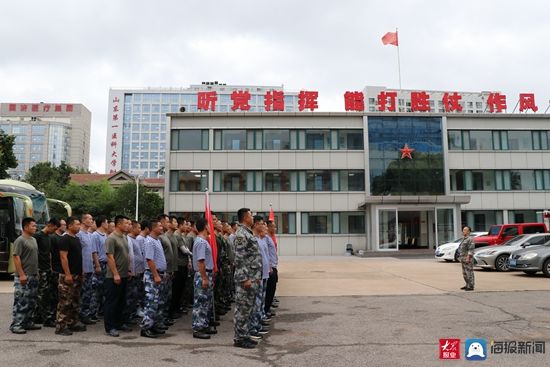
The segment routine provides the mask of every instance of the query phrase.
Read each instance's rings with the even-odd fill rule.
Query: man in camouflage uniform
[[[204,218],[199,218],[196,223],[198,234],[193,245],[193,259],[194,279],[194,298],[192,320],[193,337],[201,339],[210,339],[210,335],[218,333],[215,329],[210,326],[210,319],[212,311],[213,289],[212,274],[214,267],[214,263],[212,255],[212,250],[207,240],[210,233],[210,229],[207,222]]]
[[[13,259],[15,267],[14,290],[13,320],[9,330],[16,334],[25,334],[27,330],[36,330],[42,328],[33,324],[33,314],[37,300],[38,282],[38,247],[36,239],[32,236],[36,233],[36,221],[32,218],[28,217],[23,219],[22,224],[23,230],[23,234],[16,239],[13,245]]]
[[[158,238],[163,232],[163,227],[159,221],[154,220],[149,222],[149,226],[150,234],[145,238],[143,253],[145,261],[144,284],[145,295],[144,300],[143,319],[141,323],[141,336],[151,338],[155,338],[160,334],[164,334],[166,329],[162,319],[160,308],[161,288],[162,278],[166,276],[166,270],[167,266],[162,245]]]
[[[475,244],[472,237],[470,236],[471,230],[469,226],[465,226],[463,229],[463,233],[464,237],[461,242],[458,249],[459,253],[459,259],[462,265],[462,271],[463,275],[466,285],[460,289],[467,291],[473,291],[475,283],[473,267],[473,252],[475,248]]]
[[[59,226],[59,220],[52,218],[43,229],[34,235],[38,246],[38,263],[39,273],[38,300],[34,315],[34,322],[38,324],[42,324],[46,327],[55,327],[55,314],[52,310],[51,305],[57,302],[56,293],[52,290],[56,287],[57,279],[53,279],[54,273],[52,272],[51,249],[51,235],[56,231]]]
[[[239,224],[234,242],[235,248],[235,275],[234,273],[236,291],[235,300],[235,310],[234,323],[235,329],[234,346],[242,348],[254,348],[258,343],[250,338],[250,319],[254,307],[255,299],[262,277],[262,259],[257,241],[251,230],[253,218],[249,208],[241,208],[237,213]]]
[[[166,263],[166,274],[162,279],[160,291],[159,308],[164,325],[169,326],[173,325],[175,322],[169,316],[169,309],[171,304],[173,271],[174,267],[174,256],[172,244],[170,240],[169,235],[171,236],[173,231],[172,224],[168,215],[163,214],[158,216],[158,218],[163,228],[163,233],[158,238],[161,242],[165,257]]]
[[[187,281],[190,270],[192,267],[190,260],[192,254],[189,249],[191,246],[190,241],[194,240],[188,235],[189,230],[187,221],[183,218],[177,218],[178,228],[174,233],[175,236],[178,242],[177,255],[177,260],[178,270],[177,274],[180,278],[178,281],[179,288],[175,289],[173,298],[174,302],[178,302],[173,306],[176,308],[176,312],[180,313],[187,314],[186,303],[184,297],[187,291]]]
[[[217,249],[218,249],[218,267],[219,271],[216,277],[214,287],[215,309],[216,315],[225,315],[230,308],[227,302],[224,285],[225,287],[229,278],[229,259],[227,251],[227,244],[223,236],[223,232],[221,221],[217,220],[214,223],[215,232]]]

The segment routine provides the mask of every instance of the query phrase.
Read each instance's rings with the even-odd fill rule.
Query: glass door
[[[399,235],[398,231],[397,214],[397,209],[378,209],[378,250],[393,250],[397,251],[399,249],[398,242]]]
[[[453,241],[456,237],[454,230],[454,210],[451,208],[436,208],[437,214],[437,246],[449,242]]]

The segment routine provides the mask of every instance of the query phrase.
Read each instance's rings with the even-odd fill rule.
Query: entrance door
[[[397,209],[379,209],[378,212],[378,250],[399,250],[398,241],[399,235],[398,231],[397,214]]]

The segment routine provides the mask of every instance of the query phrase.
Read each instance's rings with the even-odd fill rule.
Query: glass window
[[[340,178],[339,191],[365,191],[364,170],[350,170],[348,171],[340,171],[339,178]]]
[[[532,135],[530,131],[518,131],[510,130],[508,132],[509,150],[532,150],[533,148],[532,139]]]
[[[461,211],[461,218],[462,226],[469,226],[474,231],[487,232],[492,225],[499,224],[503,223],[503,215],[502,211],[494,210],[490,210],[486,211]]]
[[[264,149],[269,150],[286,150],[290,149],[290,130],[263,130],[264,144]]]
[[[27,126],[16,125],[12,125],[12,134],[15,135],[26,135],[27,131]]]
[[[330,130],[306,130],[305,135],[306,149],[313,150],[326,150],[330,149]]]
[[[470,150],[492,150],[493,148],[492,131],[476,130],[470,130]]]
[[[181,130],[171,130],[171,150],[208,150],[208,130],[191,130],[183,129]],[[162,136],[160,136],[160,137],[162,141]]]
[[[42,144],[44,141],[44,136],[42,135],[37,135],[39,136],[33,135],[31,138],[32,143]]]
[[[246,130],[222,130],[222,150],[242,150],[246,149]]]
[[[448,140],[449,150],[461,150],[463,149],[462,144],[462,131],[458,130],[449,130],[448,133]]]
[[[31,134],[34,135],[44,135],[46,132],[46,126],[44,125],[33,125],[31,128]]]
[[[1,130],[8,134],[11,134],[11,125],[0,125],[0,130]]]
[[[347,234],[365,234],[365,214],[362,212],[340,212],[339,215],[339,229],[338,233]]]
[[[517,171],[510,171],[511,185],[512,190],[535,190],[535,176],[533,170],[519,170]]]
[[[283,191],[290,191],[290,178],[289,171],[264,171],[264,191],[272,191],[276,192]]]
[[[332,188],[331,181],[332,176],[331,171],[306,171],[306,191],[331,191]]]
[[[331,213],[321,212],[314,212],[306,213],[302,212],[302,234],[325,234],[332,233],[332,217]]]
[[[235,192],[246,191],[246,187],[247,187],[246,183],[247,175],[246,171],[223,171],[221,174],[221,179],[222,181],[221,186],[223,189],[223,191],[231,192]]]
[[[509,210],[508,213],[508,223],[531,223],[542,222],[542,214],[537,214],[537,210]],[[542,236],[541,239],[545,239]],[[530,240],[531,244],[534,244],[531,242]],[[539,211],[542,212],[542,210]]]
[[[356,150],[360,150],[364,149],[363,130],[339,130],[338,134],[339,138],[339,148],[341,149]]]
[[[208,185],[208,171],[202,170],[190,170],[188,171],[180,170],[178,171],[170,171],[170,191],[174,192],[179,191],[190,191],[201,192],[205,190]]]

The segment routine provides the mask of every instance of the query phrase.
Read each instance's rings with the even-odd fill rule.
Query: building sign
[[[22,115],[26,116],[34,114],[41,115],[54,115],[62,113],[74,113],[74,104],[61,104],[39,103],[8,103],[6,104],[2,104],[2,115],[9,115],[11,114],[16,115]]]
[[[125,105],[123,100],[124,96],[123,93],[115,93],[110,94],[109,111],[109,122],[107,138],[107,145],[108,145],[106,161],[106,172],[113,173],[117,172],[121,170],[122,150],[123,126],[121,106]]]

